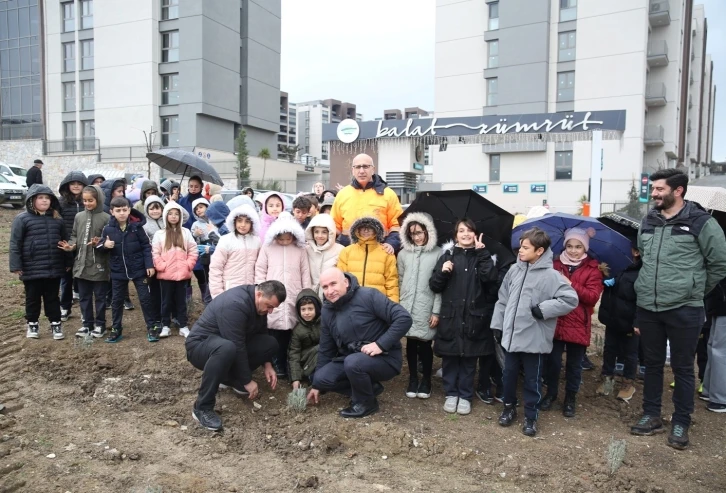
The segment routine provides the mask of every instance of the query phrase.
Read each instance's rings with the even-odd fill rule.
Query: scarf
[[[560,255],[560,260],[564,265],[576,267],[581,265],[582,262],[588,257],[586,252],[579,260],[572,259],[564,249]]]

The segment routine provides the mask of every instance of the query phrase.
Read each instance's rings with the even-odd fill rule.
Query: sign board
[[[546,184],[531,184],[530,187],[530,192],[533,193],[546,193]]]
[[[314,164],[310,163],[306,163],[304,169],[307,172],[314,172]]]
[[[518,193],[518,184],[504,184],[503,187],[503,193]]]
[[[474,191],[481,194],[486,194],[488,189],[488,185],[483,184],[481,185],[473,185],[472,187],[473,191]]]
[[[640,181],[639,200],[640,203],[647,203],[649,200],[649,193],[650,189],[649,184],[649,173],[642,173]]]
[[[423,171],[424,169],[424,165],[420,163],[414,162],[413,164],[413,168],[414,170]]]
[[[548,209],[549,209],[548,201],[547,199],[543,199],[542,202],[542,206]]]

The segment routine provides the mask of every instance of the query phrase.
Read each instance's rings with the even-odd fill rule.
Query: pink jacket
[[[262,205],[260,213],[260,237],[264,240],[266,237],[266,233],[272,223],[276,221],[277,218],[266,213],[266,201],[272,196],[277,196],[283,203],[284,210],[291,208],[291,204],[285,195],[272,191],[262,194],[256,198]]]
[[[260,283],[269,280],[277,280],[283,283],[286,289],[286,301],[277,308],[267,317],[269,329],[292,330],[297,323],[296,298],[302,289],[311,287],[310,270],[305,245],[304,232],[298,222],[288,212],[283,212],[277,220],[271,224],[266,236],[264,245],[260,251],[255,270],[255,282]],[[293,243],[287,246],[280,246],[274,240],[277,235],[286,232],[292,233],[294,238]]]
[[[222,236],[211,258],[209,282],[210,292],[212,298],[231,288],[242,285],[250,285],[255,284],[255,267],[261,245],[259,235],[260,223],[258,213],[250,205],[242,205],[232,210],[225,221],[230,233]],[[234,223],[238,216],[246,216],[252,221],[252,230],[248,234],[243,236],[236,234]]]
[[[193,269],[196,263],[198,256],[197,244],[194,240],[191,232],[186,228],[181,227],[185,248],[174,247],[170,250],[164,250],[166,238],[166,229],[159,230],[154,235],[152,243],[152,253],[157,279],[161,280],[176,281],[187,280],[191,278]],[[181,206],[175,202],[170,202],[164,207],[163,216],[164,224],[168,223],[166,221],[169,210],[173,209],[178,209],[183,219],[183,214]]]

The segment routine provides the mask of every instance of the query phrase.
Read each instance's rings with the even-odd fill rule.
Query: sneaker
[[[496,402],[503,403],[504,401],[503,393],[503,389],[498,388],[497,386],[495,389],[494,399]]]
[[[54,322],[56,323],[51,323],[51,330],[53,337],[54,340],[62,340],[65,338],[64,334],[62,330],[62,324],[59,322]]]
[[[219,390],[224,390],[230,388],[232,389],[232,391],[239,395],[243,396],[247,396],[250,394],[243,388],[244,389],[239,389],[227,384],[220,383],[218,387]]]
[[[553,404],[556,400],[556,396],[550,395],[552,394],[547,394],[541,401],[539,406],[539,410],[544,411],[549,411],[552,407]]]
[[[91,332],[91,329],[87,327],[82,327],[76,332],[75,336],[78,337],[84,338],[88,336]]]
[[[482,390],[483,389],[478,389],[475,391],[475,395],[484,403],[489,405],[493,405],[494,403],[494,398],[491,393],[490,389]]]
[[[95,327],[91,333],[91,335],[95,338],[101,338],[105,335],[106,331],[105,327],[101,326],[95,326]]]
[[[454,413],[457,411],[458,397],[454,396],[447,396],[445,401],[444,410],[445,412],[450,413]]]
[[[697,392],[700,394],[704,393],[703,392],[703,384],[702,381],[697,389]]]
[[[587,355],[585,354],[583,358],[581,366],[583,370],[592,370],[596,367],[595,366],[589,359]]]
[[[563,405],[563,416],[569,418],[575,417],[576,411],[576,393],[568,392],[565,397]]]
[[[673,424],[672,429],[667,441],[668,445],[678,450],[683,450],[687,448],[689,444],[688,428],[683,426],[679,424]]]
[[[657,433],[661,433],[665,431],[661,417],[652,417],[648,415],[643,415],[636,425],[631,426],[631,434],[641,436],[650,436]]]
[[[471,403],[469,400],[463,399],[459,399],[456,411],[458,415],[467,415],[471,413]]]
[[[534,419],[525,418],[524,423],[522,429],[523,434],[527,436],[532,437],[536,436],[537,428],[536,423],[538,422]]]
[[[134,310],[135,308],[133,304],[130,300],[125,300],[124,303],[124,310],[130,311],[128,310]]]
[[[708,402],[710,402],[710,398],[708,394],[701,393],[698,397],[701,400]]]
[[[73,291],[72,298],[72,302],[74,303],[78,303],[80,300],[80,296],[78,292],[77,291]]]
[[[629,402],[631,398],[632,398],[636,391],[635,387],[632,384],[632,380],[624,379],[622,383],[621,388],[617,395],[617,399],[621,400],[625,402]]]
[[[203,410],[193,409],[193,419],[199,423],[202,427],[212,431],[218,431],[222,429],[222,422],[220,417],[215,411],[211,410]]]
[[[67,322],[70,317],[70,310],[62,309],[61,310],[61,316],[60,318],[61,322]]]
[[[160,329],[156,326],[153,327],[148,329],[147,332],[147,340],[150,342],[157,342],[159,341],[160,333]]]
[[[163,326],[161,331],[159,335],[160,338],[166,338],[170,336],[171,335],[171,331],[170,327],[166,326]]]
[[[709,402],[706,408],[710,411],[717,413],[726,413],[726,404],[722,404],[713,402]]]
[[[614,385],[614,378],[611,376],[604,376],[601,385],[596,389],[596,394],[606,396],[610,395],[613,391]]]
[[[189,336],[190,331],[188,327],[183,327],[179,329],[179,335],[184,337],[185,338]]]
[[[35,339],[39,339],[39,325],[36,321],[35,323],[28,323],[27,326],[27,330],[26,337],[29,338]]]
[[[516,408],[514,404],[505,404],[504,410],[500,416],[498,422],[500,426],[506,427],[510,426],[517,416],[517,412]]]
[[[444,369],[440,368],[436,371],[435,376],[439,378],[443,378],[443,370]]]
[[[122,329],[112,328],[110,331],[109,335],[105,340],[106,343],[114,343],[119,342],[122,338]]]
[[[406,397],[411,398],[416,398],[419,385],[418,380],[413,374],[409,379],[409,383],[406,392]]]
[[[425,379],[420,382],[416,393],[416,397],[422,399],[426,399],[430,398],[431,394],[431,383],[430,379],[428,380]]]

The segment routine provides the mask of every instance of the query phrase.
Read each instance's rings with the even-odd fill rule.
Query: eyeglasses
[[[367,170],[374,167],[372,166],[374,165],[354,165],[351,167],[355,170]]]

